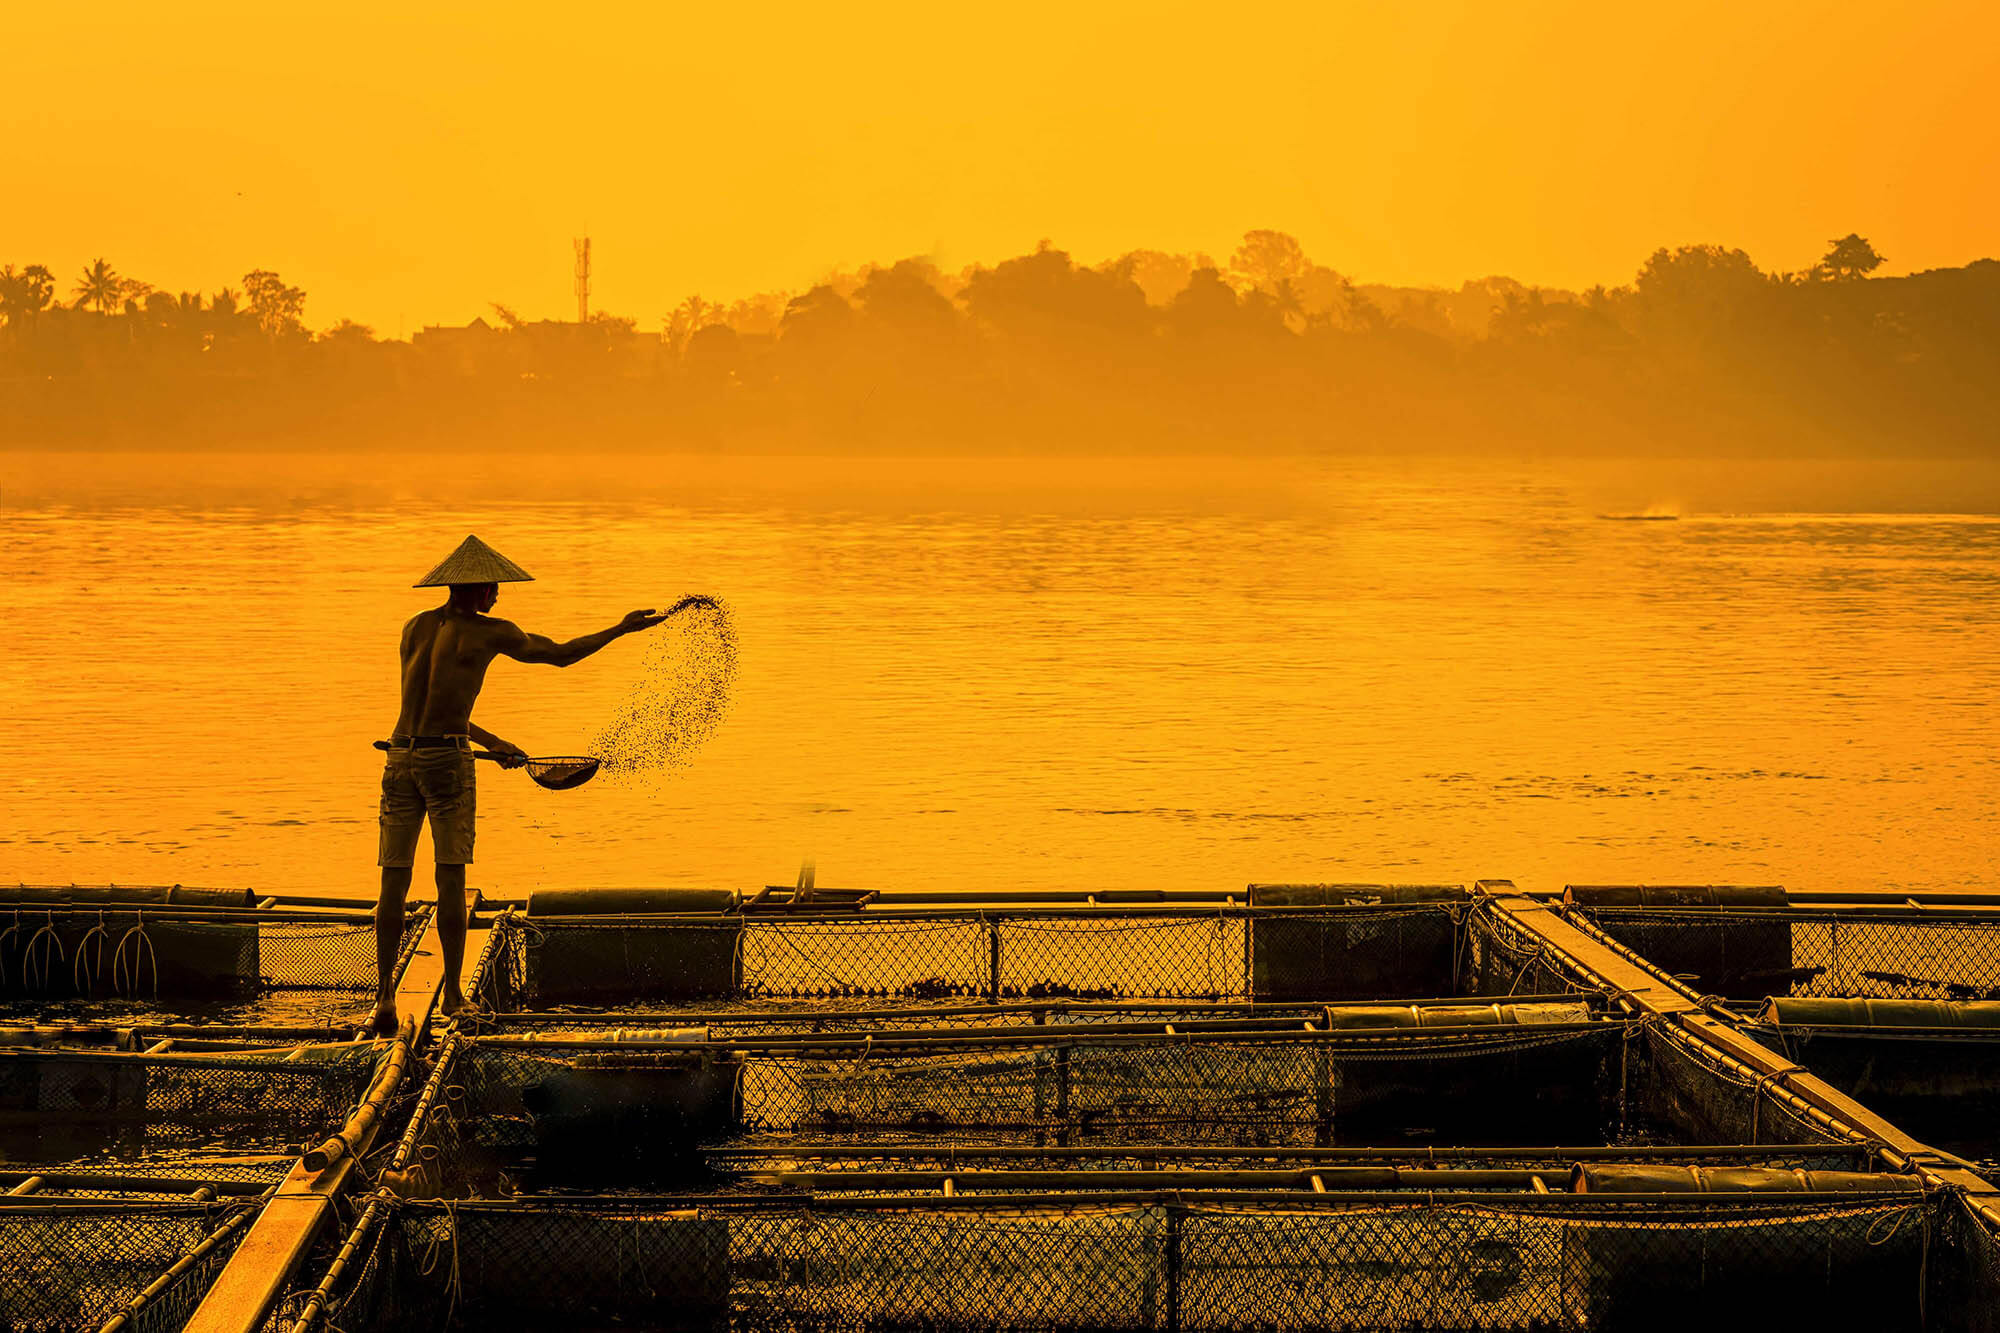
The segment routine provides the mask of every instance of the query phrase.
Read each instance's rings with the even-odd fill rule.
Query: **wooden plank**
[[[1951,1156],[1920,1142],[1858,1101],[1747,1035],[1735,1026],[1704,1011],[1655,973],[1577,927],[1551,904],[1518,892],[1509,880],[1480,880],[1475,887],[1485,902],[1520,929],[1536,937],[1553,952],[1563,955],[1582,972],[1617,992],[1641,1012],[1662,1016],[1682,1031],[1752,1069],[1779,1088],[1883,1144],[1891,1160],[1899,1160],[1938,1186],[1964,1190],[1975,1208],[1992,1224],[2000,1224],[2000,1213],[1980,1198],[1995,1195],[1995,1186]]]
[[[348,1185],[355,1161],[369,1150],[380,1124],[369,1124],[363,1141],[323,1171],[312,1172],[299,1161],[265,1206],[185,1327],[185,1333],[256,1333],[273,1303],[288,1289],[320,1226],[333,1214],[332,1200]],[[396,997],[402,1027],[396,1040],[417,1047],[427,1035],[439,1000],[443,976],[435,913],[399,984]],[[466,958],[475,958],[486,933],[468,930]],[[476,890],[467,889],[468,917],[477,898]]]

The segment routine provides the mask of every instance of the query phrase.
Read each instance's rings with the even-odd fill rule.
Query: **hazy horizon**
[[[1845,22],[1806,0],[1682,6],[1675,20],[1569,0],[1510,6],[1277,6],[1251,26],[1218,4],[1017,5],[1007,21],[911,5],[751,14],[595,3],[551,15],[528,2],[406,8],[360,0],[338,22],[226,0],[174,11],[120,0],[85,11],[39,6],[9,16],[16,48],[52,56],[18,63],[0,164],[12,181],[7,248],[67,275],[102,255],[138,276],[207,289],[265,267],[314,293],[322,311],[393,332],[466,320],[497,300],[539,319],[570,312],[570,238],[594,238],[598,306],[653,320],[685,295],[801,289],[866,256],[926,256],[948,271],[1028,250],[1045,237],[1091,260],[1137,245],[1215,253],[1246,227],[1279,226],[1357,280],[1430,287],[1490,273],[1572,290],[1617,280],[1658,244],[1736,244],[1779,271],[1810,265],[1827,235],[1858,229],[1890,256],[1893,274],[1962,263],[1993,251],[2000,158],[1987,66],[2000,37],[2000,11],[1966,2],[1905,7],[1868,24]]]

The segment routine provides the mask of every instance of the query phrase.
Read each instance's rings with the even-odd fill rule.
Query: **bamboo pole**
[[[367,1094],[342,1128],[319,1145],[303,1155],[302,1161],[308,1172],[320,1172],[349,1154],[356,1145],[370,1139],[389,1097],[399,1083],[409,1055],[409,1043],[400,1035],[392,1044]]]

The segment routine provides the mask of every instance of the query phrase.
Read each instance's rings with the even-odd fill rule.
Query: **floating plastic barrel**
[[[529,933],[525,966],[526,990],[536,1004],[611,1004],[718,997],[733,994],[741,987],[740,950],[743,924],[736,893],[725,890],[671,889],[574,889],[537,891],[529,899],[529,918],[571,918]],[[578,921],[599,916],[603,921]]]
[[[1326,907],[1327,914],[1253,917],[1248,930],[1253,992],[1259,1000],[1336,1000],[1449,994],[1453,989],[1457,929],[1454,914],[1440,909],[1470,900],[1463,885],[1252,885],[1248,892],[1252,907]]]
[[[14,904],[145,905],[254,908],[257,900],[253,891],[248,889],[193,888],[177,885],[22,886],[0,887],[0,911]]]
[[[1922,1192],[1925,1183],[1914,1175],[1764,1167],[1651,1164],[1577,1164],[1571,1171],[1570,1188],[1572,1193],[1673,1194],[1696,1193],[1863,1193]]]
[[[699,1174],[698,1143],[733,1130],[737,1119],[738,1064],[703,1054],[648,1055],[620,1052],[576,1055],[546,1065],[537,1081],[520,1094],[534,1126],[536,1177],[553,1185],[657,1183]]]
[[[1586,1003],[1543,1002],[1529,1003],[1449,1004],[1396,1006],[1378,1005],[1337,1005],[1326,1008],[1327,1025],[1334,1030],[1361,1029],[1564,1024],[1587,1022],[1592,1016]]]
[[[1697,990],[1735,1000],[1754,1000],[1788,993],[1797,977],[1793,962],[1790,921],[1775,913],[1769,918],[1728,914],[1734,909],[1780,909],[1789,905],[1782,886],[1672,885],[1570,885],[1565,890],[1565,900],[1589,911],[1604,910],[1596,921],[1601,929],[1661,970],[1682,977]],[[1621,907],[1643,909],[1631,915],[1620,914]],[[1653,915],[1644,909],[1678,909]],[[1714,909],[1719,915],[1712,917],[1697,909]]]
[[[2000,1029],[2000,1001],[1949,1002],[1945,1001],[1855,998],[1775,997],[1767,999],[1757,1018],[1761,1022],[1774,1025],[1903,1028],[1908,1027]]]

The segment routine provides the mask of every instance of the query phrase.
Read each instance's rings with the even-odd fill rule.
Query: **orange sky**
[[[308,289],[309,324],[353,315],[387,335],[483,313],[489,300],[557,318],[569,312],[570,236],[589,231],[597,252],[596,304],[652,326],[681,297],[801,287],[832,266],[927,253],[949,267],[1021,252],[1045,236],[1093,261],[1138,245],[1226,253],[1246,227],[1292,230],[1314,257],[1364,281],[1451,283],[1492,272],[1564,286],[1626,281],[1656,244],[1715,240],[1743,246],[1765,267],[1805,267],[1834,235],[1860,229],[1903,271],[2000,253],[2000,99],[1995,93],[2000,7],[1980,2],[1896,6],[1792,0],[1638,6],[1564,0],[1275,4],[1109,3],[713,5],[707,14],[653,0],[427,0],[25,3],[8,7],[8,94],[0,114],[0,262],[47,262],[65,279],[100,253],[124,273],[170,288],[217,286],[261,265]]]

